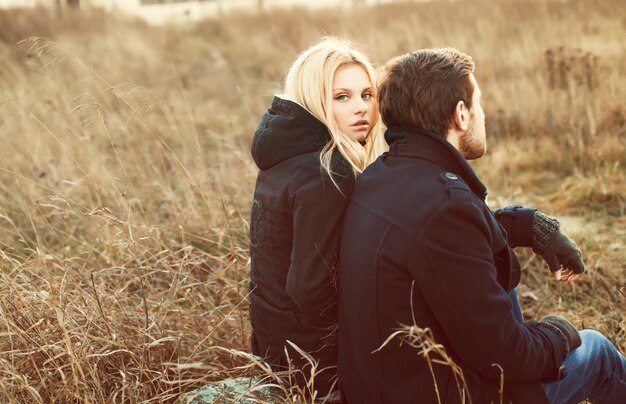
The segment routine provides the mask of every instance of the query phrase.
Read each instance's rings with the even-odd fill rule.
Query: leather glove
[[[538,325],[546,327],[556,333],[566,344],[568,352],[577,348],[583,343],[580,336],[573,324],[562,318],[555,316],[549,315],[539,321]]]
[[[572,271],[576,274],[582,274],[585,270],[584,264],[582,260],[580,251],[576,243],[561,232],[559,223],[557,219],[548,216],[536,210],[534,214],[531,233],[532,244],[532,248],[535,253],[543,257],[552,272],[558,271],[563,267]]]

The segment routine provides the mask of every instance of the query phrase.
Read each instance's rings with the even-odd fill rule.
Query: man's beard
[[[460,152],[466,160],[470,160],[477,159],[483,156],[486,151],[486,146],[485,142],[478,139],[475,135],[473,126],[470,126],[466,132],[460,137],[459,142],[459,150]]]

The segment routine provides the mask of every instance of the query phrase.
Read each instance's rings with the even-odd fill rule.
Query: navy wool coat
[[[485,204],[486,190],[464,158],[442,137],[405,128],[389,128],[385,135],[391,150],[382,156],[358,178],[345,215],[340,254],[339,311],[339,375],[344,397],[349,403],[458,403],[463,401],[477,403],[500,402],[501,375],[504,379],[503,402],[536,403],[547,402],[539,381],[554,379],[567,352],[563,341],[552,331],[535,323],[521,323],[514,318],[509,292],[519,283],[520,266],[511,246],[527,244],[533,210],[523,209],[507,213],[507,229],[501,225],[494,214]],[[434,339],[462,370],[463,377],[455,377],[450,366],[438,363],[443,358],[434,352],[429,353],[430,364],[417,348],[411,346],[398,335],[385,344],[386,339],[404,325],[430,330]]]

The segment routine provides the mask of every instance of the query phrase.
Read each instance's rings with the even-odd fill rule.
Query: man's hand
[[[534,252],[542,256],[547,263],[556,281],[574,282],[585,270],[584,264],[581,257],[581,253],[576,243],[560,231],[558,221],[538,211],[535,211],[531,235],[533,243],[532,247]]]
[[[567,269],[559,269],[561,270],[554,271],[552,274],[555,281],[569,282],[573,282],[577,280],[581,274],[577,274],[572,271],[573,270]]]

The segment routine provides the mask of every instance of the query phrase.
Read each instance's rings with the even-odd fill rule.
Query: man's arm
[[[537,381],[554,376],[568,353],[567,344],[554,329],[539,323],[520,324],[513,316],[511,303],[508,295],[498,282],[491,246],[491,233],[483,213],[474,205],[464,202],[456,202],[443,207],[431,218],[415,241],[413,251],[408,260],[408,267],[435,317],[440,324],[454,351],[464,362],[486,378],[497,380],[501,375],[496,363],[501,367],[508,381]]]

